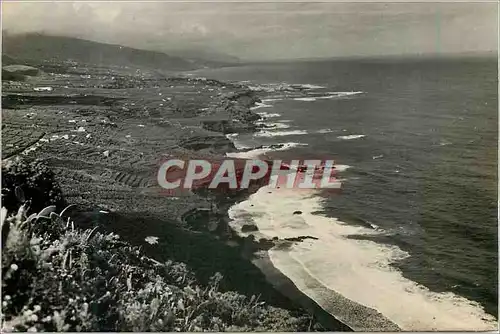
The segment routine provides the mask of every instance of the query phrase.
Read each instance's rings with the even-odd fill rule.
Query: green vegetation
[[[40,164],[27,164],[21,161],[17,161],[3,168],[2,179],[4,185],[9,180],[10,189],[2,189],[2,197],[9,197],[11,206],[13,193],[19,203],[17,211],[2,207],[2,320],[4,330],[27,331],[302,331],[313,330],[314,321],[308,316],[295,316],[286,310],[267,305],[255,296],[247,297],[234,292],[221,292],[218,287],[223,277],[217,272],[206,286],[201,285],[185,264],[172,262],[160,263],[143,255],[141,249],[124,242],[115,233],[103,234],[96,228],[84,230],[76,228],[70,216],[68,208],[59,211],[56,205],[50,205],[34,213],[32,208],[47,202],[48,197],[27,197],[36,190],[41,191],[43,185],[52,192],[52,198],[48,202],[61,202],[55,186],[48,187],[42,180],[53,180],[51,173]],[[25,177],[13,177],[12,173],[21,171]]]
[[[53,173],[42,161],[38,160],[33,161],[16,158],[2,163],[2,206],[6,208],[8,212],[15,212],[24,203],[27,198],[30,202],[30,212],[37,212],[50,205],[55,205],[61,209],[66,205],[60,188],[56,182]],[[20,198],[19,194],[16,194],[16,189],[22,190],[23,196]]]

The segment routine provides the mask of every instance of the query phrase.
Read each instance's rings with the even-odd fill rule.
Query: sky
[[[181,49],[198,49],[218,52],[235,56],[245,60],[262,60],[341,57],[483,52],[497,51],[498,38],[498,5],[493,2],[446,2],[394,3],[284,2],[152,2],[89,2],[32,2],[4,1],[2,5],[2,28],[12,32],[43,32],[50,34],[70,36],[133,47],[166,52]]]

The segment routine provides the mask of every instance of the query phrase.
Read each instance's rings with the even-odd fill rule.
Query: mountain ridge
[[[103,43],[80,38],[45,34],[41,33],[10,34],[2,31],[2,54],[20,60],[40,60],[66,61],[70,60],[90,64],[125,66],[161,70],[184,71],[208,67],[222,66],[226,64],[220,61],[206,60],[200,58],[185,58],[157,51],[140,49],[114,44]]]

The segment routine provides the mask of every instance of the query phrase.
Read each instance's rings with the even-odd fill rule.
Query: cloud
[[[277,2],[267,3],[139,2],[113,2],[46,2],[40,3],[4,2],[2,13],[4,29],[17,32],[40,31],[55,34],[61,34],[136,47],[144,47],[161,51],[195,47],[211,49],[249,59],[263,59],[416,53],[448,53],[497,50],[497,6],[493,3],[284,3]]]

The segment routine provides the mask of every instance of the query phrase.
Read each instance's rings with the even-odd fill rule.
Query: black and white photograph
[[[304,1],[262,0],[80,1],[5,1],[1,2],[1,265],[1,332],[361,332],[498,331],[498,215],[499,5],[497,1]]]

